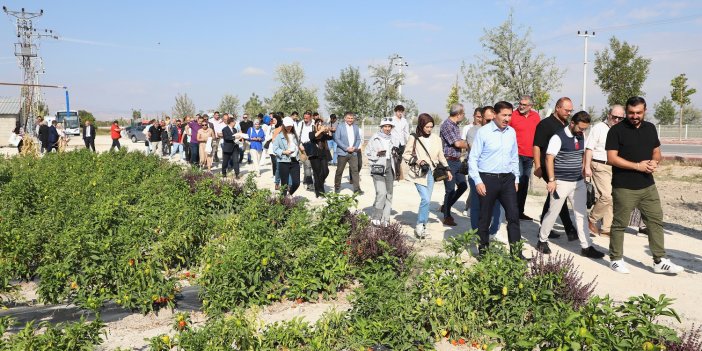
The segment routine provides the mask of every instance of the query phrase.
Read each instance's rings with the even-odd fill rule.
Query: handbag
[[[13,132],[10,136],[9,140],[9,144],[16,147],[20,144],[19,143],[22,139],[18,134],[14,133]]]
[[[586,181],[587,201],[587,208],[589,209],[593,207],[595,202],[595,190],[594,186],[591,181]]]
[[[305,142],[304,144],[303,142],[302,147],[303,148],[298,147],[299,150],[298,155],[298,159],[303,162],[305,162],[309,159],[308,155],[309,156],[306,152]],[[298,142],[301,140],[302,128],[301,126],[299,133],[296,137]]]
[[[442,164],[439,163],[438,165],[434,164],[434,163],[428,152],[426,148],[421,141],[417,138],[415,138],[416,142],[418,140],[420,144],[429,158],[429,159],[431,163],[434,168],[433,175],[434,181],[442,181],[448,178],[448,168]]]
[[[466,157],[461,163],[458,170],[457,169],[457,173],[465,175],[468,175],[468,160]]]
[[[208,154],[212,153],[213,149],[212,144],[212,137],[208,137],[207,141],[206,142],[205,150],[206,154]]]
[[[409,167],[410,170],[415,178],[422,178],[426,176],[426,170],[419,165],[418,160],[416,154],[416,147],[417,137],[414,133],[410,135],[414,137],[413,147],[410,159],[405,161]]]
[[[370,167],[370,171],[371,175],[385,176],[385,165],[375,164],[371,164]]]

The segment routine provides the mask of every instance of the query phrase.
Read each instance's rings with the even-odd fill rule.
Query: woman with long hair
[[[314,123],[314,128],[309,134],[309,139],[313,146],[312,151],[308,156],[310,161],[313,172],[313,179],[315,195],[318,199],[325,192],[324,185],[326,179],[329,174],[328,164],[331,159],[331,154],[326,141],[334,139],[329,127],[324,125],[322,119],[317,119]]]
[[[215,148],[213,144],[215,137],[214,131],[209,128],[209,124],[207,120],[203,120],[200,125],[200,129],[197,133],[197,140],[199,143],[200,165],[202,168],[207,167],[208,172],[211,172],[211,169],[213,161],[214,152]]]
[[[433,170],[440,164],[448,168],[448,164],[443,153],[442,143],[438,135],[432,134],[434,123],[433,119],[428,113],[423,113],[418,116],[418,124],[415,133],[411,134],[408,140],[402,157],[409,166],[408,179],[415,184],[417,190],[420,196],[420,202],[417,221],[415,229],[415,236],[421,239],[426,237],[426,225],[428,221],[429,213],[429,207],[434,184]],[[449,170],[446,175],[450,181],[453,177]]]
[[[287,191],[288,195],[293,195],[300,184],[299,141],[294,126],[294,121],[290,116],[283,118],[283,127],[272,143],[273,151],[277,158],[281,184],[283,191]]]
[[[267,147],[271,161],[272,172],[275,186],[275,190],[279,190],[280,184],[280,179],[277,158],[273,150],[273,141],[280,133],[282,129],[282,120],[283,118],[281,113],[275,113],[272,117],[269,122],[269,131],[266,137],[268,146]]]

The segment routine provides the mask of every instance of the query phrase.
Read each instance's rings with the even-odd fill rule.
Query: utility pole
[[[51,30],[38,31],[33,25],[33,19],[43,15],[43,10],[36,12],[26,12],[24,8],[19,11],[10,10],[3,6],[3,11],[8,15],[16,18],[16,29],[18,40],[15,44],[15,55],[18,59],[19,66],[23,71],[23,79],[24,85],[21,89],[21,104],[22,108],[21,112],[20,121],[26,131],[34,132],[34,120],[38,111],[38,106],[43,102],[43,98],[41,94],[38,75],[44,73],[43,64],[38,54],[38,47],[35,41],[44,37],[59,39]]]
[[[398,71],[400,76],[402,75],[402,67],[407,67],[408,63],[407,62],[403,60],[403,57],[397,54],[395,54],[389,57],[390,63],[390,64],[398,67]],[[398,86],[398,94],[401,99],[402,95],[402,82],[401,80]]]
[[[587,72],[588,58],[588,37],[595,37],[595,32],[589,33],[585,30],[583,34],[578,30],[577,35],[584,38],[584,53],[583,78],[582,101],[582,106],[581,110],[585,111],[587,110],[586,99]]]

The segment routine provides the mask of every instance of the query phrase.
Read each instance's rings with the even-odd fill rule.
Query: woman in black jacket
[[[309,151],[308,155],[312,168],[313,172],[315,195],[318,199],[325,192],[324,185],[326,179],[329,173],[328,163],[331,159],[331,154],[329,150],[327,141],[333,139],[333,136],[328,126],[324,126],[321,119],[315,121],[315,128],[310,133],[310,143],[305,151]]]

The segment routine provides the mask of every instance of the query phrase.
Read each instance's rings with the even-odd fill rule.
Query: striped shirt
[[[556,179],[564,181],[569,181],[574,182],[583,179],[582,172],[585,140],[583,135],[573,135],[568,127],[557,131],[550,139],[547,150],[547,154],[555,156],[554,165],[554,174]]]
[[[445,157],[459,158],[461,155],[461,149],[454,146],[456,142],[462,140],[460,133],[460,129],[457,124],[448,118],[441,124],[440,131],[440,135],[442,143],[444,153]]]

